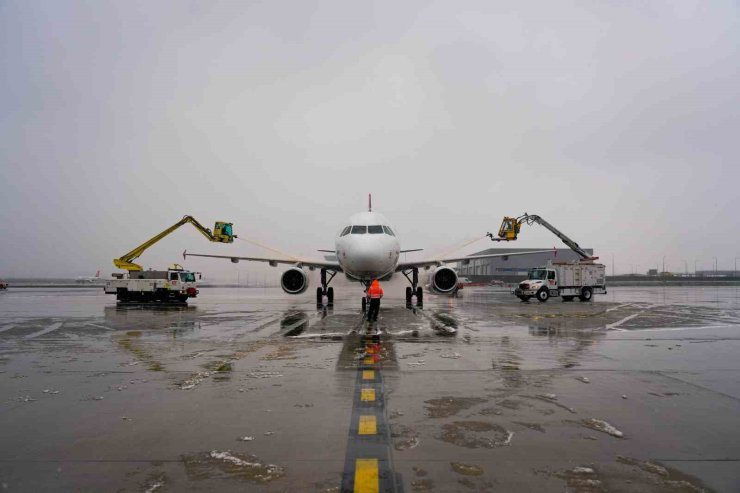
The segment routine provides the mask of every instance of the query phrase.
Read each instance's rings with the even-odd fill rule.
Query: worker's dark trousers
[[[379,311],[380,303],[380,298],[371,298],[368,312],[367,321],[377,321]]]

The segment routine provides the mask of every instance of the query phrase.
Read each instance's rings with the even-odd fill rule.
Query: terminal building
[[[542,248],[491,248],[470,255],[504,254],[504,256],[485,259],[465,260],[457,263],[457,271],[460,277],[466,277],[472,282],[487,282],[493,280],[500,280],[504,282],[518,282],[526,278],[529,270],[533,268],[546,266],[549,261],[556,262],[572,262],[580,259],[579,255],[570,249]],[[547,252],[528,255],[518,255],[506,256],[505,254],[541,250],[548,250]],[[586,248],[585,250],[589,255],[593,255],[593,249]]]

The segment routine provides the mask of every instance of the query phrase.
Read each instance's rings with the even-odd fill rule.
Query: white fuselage
[[[350,278],[361,281],[369,281],[386,277],[394,272],[399,261],[400,249],[400,244],[395,232],[383,215],[375,212],[362,212],[352,216],[339,232],[335,242],[335,248],[338,262],[345,274]]]

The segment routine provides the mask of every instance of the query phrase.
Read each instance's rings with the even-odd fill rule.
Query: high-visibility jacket
[[[380,286],[379,281],[375,280],[368,289],[368,296],[372,299],[378,299],[382,297],[384,293],[383,290]]]

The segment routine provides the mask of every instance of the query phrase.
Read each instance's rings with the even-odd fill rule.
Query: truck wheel
[[[536,296],[537,296],[538,301],[542,302],[546,302],[549,298],[549,292],[547,288],[544,288],[539,291],[538,292]]]
[[[588,287],[584,287],[582,290],[581,294],[579,297],[580,301],[585,302],[591,301],[593,293],[592,294],[592,289]]]
[[[563,296],[563,302],[572,302],[574,298],[574,296]]]

